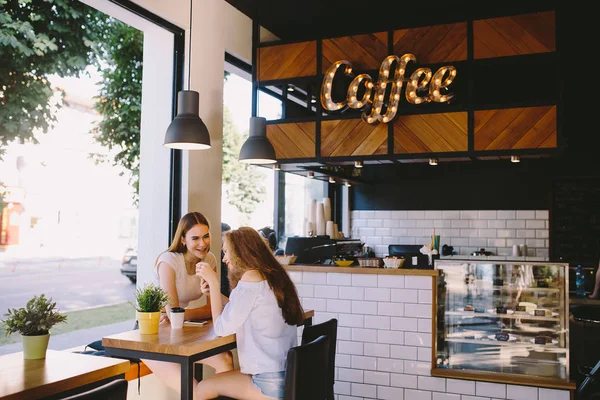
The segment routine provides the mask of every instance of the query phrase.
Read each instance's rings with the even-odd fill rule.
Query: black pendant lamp
[[[253,83],[252,116],[250,119],[249,132],[249,136],[241,148],[238,158],[240,162],[250,164],[273,164],[277,162],[275,151],[266,134],[266,118],[257,116],[258,106],[258,96],[260,88],[259,73],[258,68],[260,64],[255,50],[253,53]],[[259,12],[257,7],[256,14],[256,18],[253,22],[253,48],[256,48],[260,40],[260,28],[258,16]]]
[[[199,93],[195,91],[190,91],[191,63],[192,18],[192,0],[190,0],[190,32],[188,58],[188,90],[183,90],[178,93],[177,100],[177,115],[168,127],[166,132],[164,146],[169,148],[185,150],[201,150],[211,148],[210,137],[207,127],[199,116]]]
[[[271,164],[276,163],[275,151],[272,145],[266,136],[266,119],[263,117],[250,117],[249,137],[248,138],[241,148],[239,156],[239,161],[243,163],[254,164]]]

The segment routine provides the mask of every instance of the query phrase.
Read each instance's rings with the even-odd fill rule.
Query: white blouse
[[[215,333],[220,336],[225,336],[235,333],[236,337],[240,368],[242,373],[254,375],[260,373],[284,371],[288,350],[292,347],[297,346],[297,327],[289,325],[283,319],[282,312],[273,293],[266,280],[258,282],[249,282],[239,281],[237,286],[231,293],[229,300],[222,313],[216,320],[214,324]]]

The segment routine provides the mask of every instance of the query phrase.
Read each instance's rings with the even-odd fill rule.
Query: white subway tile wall
[[[374,399],[397,400],[493,400],[498,399],[521,400],[570,400],[569,391],[434,377],[430,375],[431,359],[432,304],[422,304],[426,295],[431,296],[432,278],[421,276],[401,276],[354,274],[321,272],[295,272],[290,276],[299,289],[302,305],[308,309],[316,305],[314,323],[324,322],[332,318],[338,319],[338,334],[334,393],[337,400],[359,400]],[[361,285],[354,287],[347,286],[349,282]],[[391,285],[389,278],[403,278],[393,279],[395,286]],[[364,297],[372,300],[359,300]]]
[[[461,255],[467,255],[482,248],[501,256],[512,256],[512,245],[527,245],[527,256],[538,257],[549,257],[549,210],[429,210],[427,211],[352,211],[351,222],[352,237],[361,239],[365,244],[373,249],[378,257],[388,255],[388,244],[430,244],[434,227],[436,235],[440,235],[440,246],[447,244],[454,247],[454,253]]]

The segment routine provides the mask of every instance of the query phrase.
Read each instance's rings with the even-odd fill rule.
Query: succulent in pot
[[[139,323],[140,334],[154,334],[158,333],[158,327],[160,319],[160,312],[169,303],[169,298],[166,292],[159,286],[152,284],[147,284],[142,288],[137,288],[135,297],[138,323]]]
[[[55,324],[66,321],[67,317],[56,310],[56,302],[52,302],[51,298],[47,299],[43,293],[39,296],[34,296],[27,304],[25,308],[13,309],[8,309],[3,322],[7,335],[18,332],[22,335],[23,353],[25,359],[40,359],[45,357],[50,335],[50,330]]]

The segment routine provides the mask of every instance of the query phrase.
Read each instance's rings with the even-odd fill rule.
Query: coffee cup
[[[184,315],[185,309],[178,307],[173,307],[175,308],[171,308],[170,318],[171,326],[172,329],[180,329],[183,327],[184,321]]]

